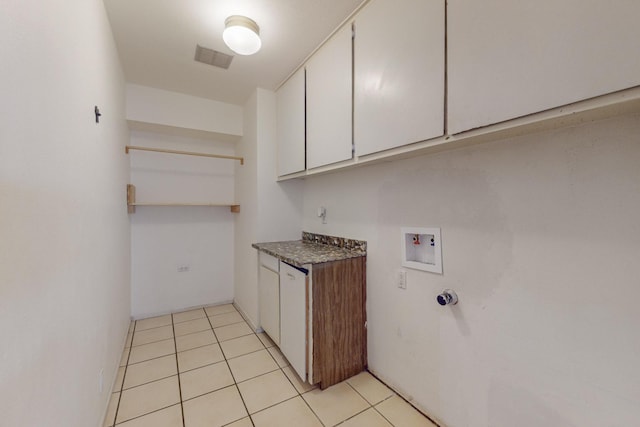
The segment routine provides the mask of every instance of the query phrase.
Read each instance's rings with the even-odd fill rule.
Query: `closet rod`
[[[125,147],[125,151],[128,155],[129,150],[134,150],[156,152],[174,154],[189,155],[193,156],[208,157],[225,159],[240,160],[240,165],[244,165],[244,158],[242,157],[231,156],[212,154],[200,153],[184,151],[170,150],[165,149],[151,148],[136,146],[127,146]]]

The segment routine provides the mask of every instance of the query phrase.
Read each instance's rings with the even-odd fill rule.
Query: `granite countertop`
[[[301,268],[306,264],[316,264],[347,259],[366,256],[366,242],[336,237],[303,232],[303,240],[274,242],[255,243],[251,246],[283,261]]]

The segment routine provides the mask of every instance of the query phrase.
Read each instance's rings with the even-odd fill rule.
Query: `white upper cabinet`
[[[277,135],[278,157],[278,176],[283,176],[305,170],[305,73],[304,69],[299,69],[277,92]]]
[[[499,0],[448,0],[448,121],[451,134],[507,120],[612,92],[640,85],[640,24],[640,0],[623,0],[612,2],[608,0],[541,0],[528,2]]]
[[[307,102],[307,168],[310,169],[338,162],[352,158],[352,33],[351,26],[347,25],[336,34],[310,58],[306,66]]]
[[[357,16],[355,22],[354,61],[354,142],[357,155],[364,155],[444,135],[445,11],[444,0],[372,0]]]

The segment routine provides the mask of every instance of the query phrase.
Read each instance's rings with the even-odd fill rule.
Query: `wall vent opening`
[[[225,69],[228,69],[234,57],[235,56],[230,55],[211,49],[207,48],[197,45],[195,55],[195,61],[203,63]]]

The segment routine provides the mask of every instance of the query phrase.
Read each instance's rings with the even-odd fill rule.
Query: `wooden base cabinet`
[[[303,381],[318,385],[322,390],[363,371],[367,365],[366,296],[366,257],[362,257],[310,265],[298,268],[280,261],[277,268],[265,266],[263,261],[272,257],[260,253],[260,313],[262,327],[278,346],[293,368]],[[279,286],[276,293],[273,285],[274,271],[279,271]],[[279,323],[279,331],[273,331],[273,325]],[[273,297],[279,294],[279,302]],[[275,319],[276,311],[279,317]]]
[[[312,345],[310,351],[312,366],[309,383],[318,383],[321,389],[331,386],[363,371],[367,365],[366,300],[366,257],[361,257],[313,265],[311,300],[310,304]]]

